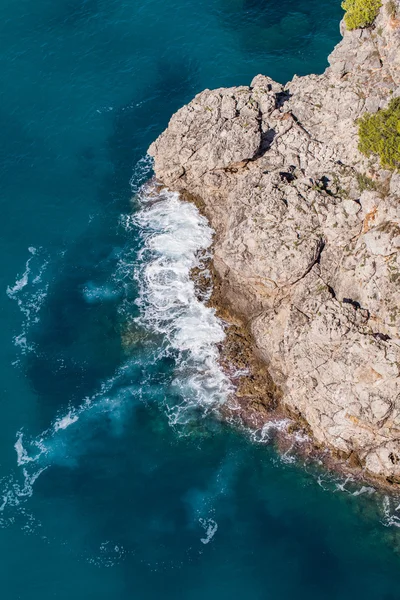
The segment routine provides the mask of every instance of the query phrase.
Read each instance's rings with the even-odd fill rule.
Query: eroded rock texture
[[[386,1],[373,29],[348,32],[342,27],[343,39],[329,58],[330,66],[322,76],[295,77],[285,87],[260,74],[249,86],[204,91],[173,116],[167,129],[151,147],[157,177],[172,190],[187,191],[201,199],[216,234],[214,265],[222,280],[225,300],[246,317],[261,356],[267,361],[273,378],[283,391],[283,403],[306,419],[317,441],[358,458],[368,473],[400,483],[400,175],[382,169],[376,159],[368,159],[359,153],[356,119],[366,111],[374,112],[386,106],[392,97],[400,95],[400,22],[386,11]]]

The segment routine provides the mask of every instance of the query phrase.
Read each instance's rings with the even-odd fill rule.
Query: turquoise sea
[[[280,457],[265,431],[253,435],[233,430],[213,417],[213,406],[225,400],[229,385],[218,365],[216,347],[224,332],[214,314],[196,299],[188,275],[199,249],[208,250],[213,234],[194,208],[168,192],[156,204],[142,185],[152,173],[145,149],[166,126],[172,113],[203,89],[248,83],[260,71],[284,83],[295,74],[324,71],[327,55],[339,40],[340,1],[334,0],[59,0],[2,0],[0,5],[1,119],[1,234],[0,307],[3,325],[0,346],[1,390],[0,449],[0,587],[3,600],[226,600],[250,598],[254,600],[400,600],[400,531],[396,500],[299,462],[290,452]]]

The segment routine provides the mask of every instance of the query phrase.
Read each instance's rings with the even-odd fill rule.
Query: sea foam
[[[177,398],[176,403],[168,405],[170,423],[184,423],[191,419],[193,412],[205,414],[226,401],[232,390],[231,383],[220,367],[218,345],[226,338],[223,323],[215,314],[215,310],[205,305],[198,297],[191,275],[192,268],[204,266],[204,257],[211,247],[213,239],[213,231],[206,220],[194,205],[183,201],[178,194],[162,189],[155,194],[154,187],[144,187],[139,194],[140,209],[132,218],[141,233],[143,244],[134,274],[139,290],[137,303],[140,308],[140,315],[136,320],[139,325],[160,336],[164,356],[173,356],[177,363],[172,388]]]
[[[132,410],[135,403],[143,398],[162,402],[166,391],[152,384],[150,372],[145,369],[161,358],[170,357],[176,362],[171,389],[167,396],[172,399],[166,404],[167,416],[172,424],[186,423],[194,416],[202,416],[224,403],[233,389],[219,363],[218,345],[225,337],[224,326],[213,310],[199,300],[191,276],[192,268],[203,265],[199,254],[209,251],[213,238],[213,231],[194,206],[181,200],[179,195],[163,189],[156,195],[145,185],[139,192],[140,206],[136,213],[121,220],[128,232],[132,229],[141,236],[141,248],[136,256],[128,250],[116,274],[116,282],[135,282],[140,294],[136,301],[140,314],[134,321],[152,335],[156,343],[130,358],[90,396],[82,399],[81,405],[68,408],[56,416],[48,428],[34,437],[20,430],[16,437],[15,447],[18,472],[0,482],[0,513],[3,519],[6,508],[19,506],[32,496],[34,484],[43,472],[55,465],[75,466],[83,452],[87,452],[90,441],[90,431],[95,430],[95,420],[103,421],[105,414],[117,435],[126,410]],[[40,284],[42,269],[33,268],[37,253],[30,248],[31,257],[27,261],[25,271],[7,291],[10,298],[17,300],[22,312],[31,310],[31,290]],[[26,312],[26,332],[37,313]],[[131,301],[127,290],[120,299],[121,305]],[[215,532],[213,526],[205,535],[211,538]],[[144,172],[147,162],[139,166]],[[25,289],[30,295],[21,297]],[[89,292],[94,288],[88,285]],[[89,293],[88,301],[93,300]]]
[[[29,333],[32,326],[39,322],[39,314],[47,294],[48,284],[42,282],[42,277],[49,263],[41,248],[29,247],[28,250],[30,255],[25,264],[25,268],[23,274],[18,276],[14,284],[7,287],[6,292],[8,297],[16,302],[23,316],[22,324],[20,333],[15,335],[13,339],[15,345],[23,356],[24,355],[35,350],[34,346],[29,339]],[[18,364],[17,360],[14,364]]]
[[[67,467],[75,466],[81,455],[88,451],[91,431],[96,431],[96,422],[103,422],[105,416],[113,428],[113,433],[118,434],[120,417],[124,418],[124,410],[132,409],[136,398],[140,397],[140,380],[138,376],[142,369],[141,361],[136,358],[131,358],[117,369],[113,376],[105,380],[92,396],[84,398],[79,406],[59,414],[48,428],[36,436],[30,436],[18,430],[14,446],[17,457],[17,472],[0,480],[0,527],[12,523],[13,515],[5,518],[4,514],[7,508],[20,507],[33,495],[34,485],[43,472],[56,465]]]

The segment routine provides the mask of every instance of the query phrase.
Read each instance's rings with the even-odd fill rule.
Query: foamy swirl
[[[212,309],[199,300],[191,276],[192,268],[202,266],[198,255],[210,249],[213,238],[213,231],[206,220],[194,205],[181,200],[179,194],[163,189],[155,196],[154,188],[144,187],[140,195],[141,208],[134,218],[134,222],[141,232],[143,244],[135,274],[139,289],[138,305],[142,311],[137,321],[154,333],[162,335],[164,352],[174,356],[177,361],[173,387],[180,398],[176,405],[169,407],[171,423],[186,422],[193,411],[215,408],[226,400],[231,391],[231,385],[219,363],[219,354],[217,344],[223,341],[225,336],[223,324]]]

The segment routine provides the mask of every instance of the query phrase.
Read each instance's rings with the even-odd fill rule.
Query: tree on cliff
[[[344,0],[342,3],[342,7],[346,12],[344,18],[347,29],[351,30],[370,26],[374,21],[382,4],[381,0]]]

